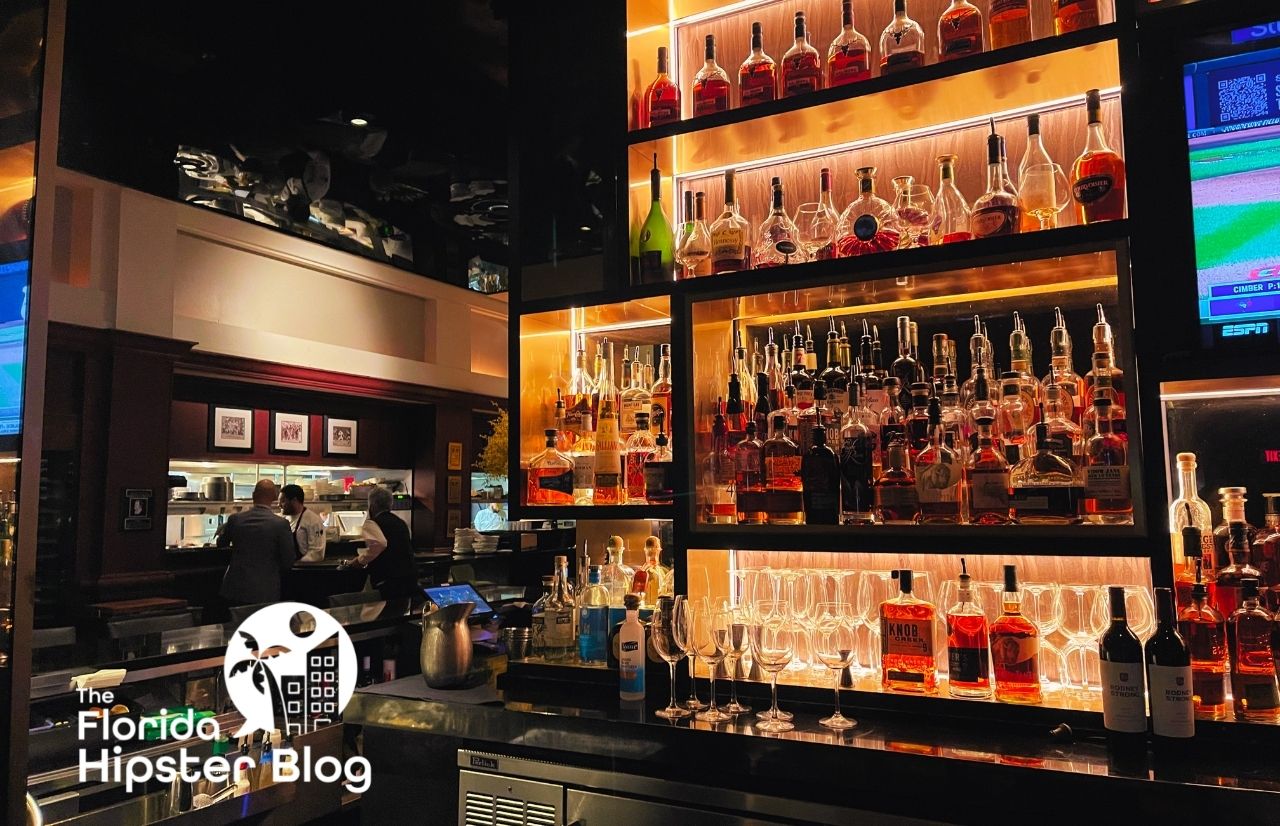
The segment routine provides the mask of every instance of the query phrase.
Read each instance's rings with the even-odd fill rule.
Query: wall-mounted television
[[[30,266],[27,259],[0,264],[0,451],[10,451],[16,449],[21,426],[26,335],[27,302]]]

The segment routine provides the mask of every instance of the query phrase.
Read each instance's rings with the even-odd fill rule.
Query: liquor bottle
[[[1116,399],[1120,394],[1114,390],[1112,374],[1110,370],[1096,366],[1090,375],[1093,383],[1087,394],[1087,398],[1095,398],[1099,395],[1108,396],[1112,401],[1109,411],[1113,430],[1118,437],[1127,442],[1126,423],[1126,411]],[[1081,416],[1082,433],[1086,441],[1098,432],[1098,408],[1091,404]],[[1094,365],[1099,365],[1101,353],[1095,353]]]
[[[626,504],[647,504],[647,485],[645,473],[646,466],[657,450],[656,438],[651,434],[649,422],[650,415],[647,411],[635,414],[635,429],[625,444]]]
[[[1017,183],[1019,187],[1024,186],[1028,169],[1037,166],[1050,166],[1053,162],[1044,145],[1040,130],[1040,114],[1034,113],[1027,116],[1028,134],[1027,145],[1018,168]],[[1025,210],[1022,219],[1021,231],[1034,231],[1043,228],[1053,228],[1057,226],[1058,216],[1056,209],[1047,209],[1043,214],[1037,215]],[[1056,178],[1053,186],[1057,186]]]
[[[996,699],[1005,702],[1024,704],[1037,704],[1043,701],[1038,664],[1040,641],[1038,628],[1021,613],[1021,599],[1017,583],[1016,566],[1006,564],[1004,568],[1004,585],[1001,598],[1002,614],[990,626],[990,642]]]
[[[714,273],[732,272],[750,268],[751,262],[749,241],[750,225],[740,214],[735,194],[735,175],[733,170],[726,170],[724,180],[725,198],[723,211],[710,226],[711,244],[711,268]]]
[[[1059,35],[1100,25],[1099,0],[1056,0],[1053,4],[1055,34]]]
[[[593,503],[594,497],[596,458],[596,436],[592,414],[589,409],[589,397],[583,403],[587,408],[582,414],[583,429],[574,443],[570,457],[573,462],[574,474],[573,478],[574,498],[574,505],[589,505]]]
[[[736,520],[736,457],[730,444],[728,427],[721,404],[718,400],[712,426],[712,445],[703,467],[703,500],[705,504],[703,522],[709,524],[733,524]]]
[[[840,501],[841,483],[840,464],[833,450],[828,446],[825,427],[815,426],[811,433],[811,444],[802,459],[800,475],[802,482],[805,517],[805,524],[840,525]]]
[[[872,414],[861,402],[857,382],[850,382],[850,406],[842,423],[840,446],[841,500],[841,522],[846,525],[871,524],[875,522],[875,512],[873,488],[874,469],[875,435],[868,422]]]
[[[1082,153],[1076,160],[1071,173],[1072,191],[1076,203],[1080,223],[1087,224],[1110,220],[1118,220],[1124,218],[1126,183],[1126,165],[1120,155],[1109,147],[1103,127],[1100,92],[1096,89],[1087,91],[1086,99],[1088,116],[1087,138]]]
[[[879,444],[881,456],[881,466],[887,465],[885,454],[890,443],[895,439],[902,439],[905,447],[909,450],[905,425],[906,414],[899,402],[900,395],[898,381],[895,377],[890,376],[883,380],[886,396],[886,405],[879,417]]]
[[[1262,574],[1260,584],[1263,606],[1274,613],[1280,609],[1280,551],[1280,493],[1263,493],[1266,504],[1266,511],[1264,527],[1257,535],[1250,547],[1250,557],[1253,564]]]
[[[940,396],[942,421],[945,441],[967,465],[969,451],[968,432],[968,418],[960,402],[960,390],[953,370],[949,369],[943,378],[942,389]]]
[[[618,633],[619,687],[619,696],[622,701],[632,702],[645,700],[645,678],[647,654],[646,634],[645,627],[639,620],[640,597],[634,594],[626,594],[624,602],[626,615]]]
[[[1039,410],[1044,401],[1044,391],[1042,383],[1034,376],[1032,351],[1033,347],[1031,339],[1026,331],[1025,324],[1019,312],[1015,311],[1013,315],[1013,328],[1009,337],[1010,359],[1010,370],[1018,374],[1018,386],[1025,405],[1030,414],[1028,421],[1029,426],[1039,421]]]
[[[670,343],[659,346],[659,362],[657,368],[657,376],[650,390],[651,402],[651,410],[650,425],[667,434],[668,440],[672,439],[673,427],[671,415],[672,377],[672,369]]]
[[[960,697],[983,698],[991,696],[989,630],[986,616],[982,608],[975,602],[970,579],[962,557],[956,603],[947,611],[946,617],[948,636],[948,687],[950,695]]]
[[[899,217],[891,204],[875,195],[876,167],[863,167],[857,169],[859,195],[848,206],[842,215],[837,231],[837,257],[846,257],[898,249],[902,234]]]
[[[648,387],[644,384],[642,375],[643,371],[639,358],[639,348],[636,347],[636,359],[631,362],[629,385],[620,393],[620,407],[621,411],[620,424],[621,432],[629,438],[629,434],[635,431],[638,425],[637,418],[641,412],[651,419],[652,395]]]
[[[1273,616],[1259,604],[1259,582],[1255,579],[1247,579],[1242,583],[1241,606],[1228,618],[1227,625],[1231,671],[1231,683],[1235,716],[1239,719],[1263,722],[1274,722],[1280,719],[1280,692],[1278,688],[1273,643]]]
[[[557,555],[554,559],[555,577],[551,592],[545,604],[543,639],[544,643],[543,656],[550,661],[562,661],[574,656],[576,643],[576,605],[571,583],[568,574],[568,556]]]
[[[1173,555],[1175,567],[1175,582],[1179,606],[1189,605],[1190,590],[1195,581],[1196,559],[1200,559],[1200,565],[1206,579],[1214,579],[1216,575],[1216,563],[1214,557],[1212,519],[1209,505],[1198,496],[1196,475],[1197,463],[1195,453],[1181,452],[1176,455],[1179,483],[1179,494],[1169,508],[1169,519]],[[1190,527],[1196,529],[1198,542],[1197,547],[1187,548],[1184,543],[1184,529]]]
[[[1070,418],[1071,400],[1061,384],[1049,384],[1045,388],[1044,422],[1047,426],[1051,450],[1069,462],[1078,470],[1084,466],[1083,444],[1083,430]]]
[[[586,588],[579,595],[576,601],[578,616],[578,655],[581,662],[589,664],[602,664],[607,662],[607,648],[610,628],[609,617],[610,592],[601,584],[601,571],[599,566],[590,566]]]
[[[976,446],[977,420],[984,417],[991,419],[992,434],[997,448],[1003,451],[1000,415],[1000,396],[991,392],[992,382],[987,381],[987,366],[979,362],[976,369],[972,395],[966,407],[972,431],[975,435],[971,440],[971,447]]]
[[[591,416],[598,427],[599,419],[600,388],[605,378],[605,348],[608,344],[608,339],[604,338],[597,344],[592,373]]]
[[[979,416],[975,421],[977,432],[977,445],[970,455],[967,467],[969,483],[969,522],[976,525],[1004,525],[1010,522],[1010,469],[1003,452],[996,446],[992,431],[994,420],[989,416]]]
[[[955,183],[955,175],[957,156],[952,154],[946,154],[937,156],[940,182],[935,199],[931,237],[933,243],[944,244],[973,239],[970,223],[970,207]]]
[[[377,681],[373,671],[371,661],[371,655],[363,655],[361,658],[361,664],[357,682],[357,687],[365,687],[372,685]]]
[[[974,399],[979,367],[985,367],[985,352],[989,344],[983,333],[982,324],[980,316],[974,314],[974,331],[969,338],[969,347],[971,374],[961,385],[961,402],[969,409]]]
[[[650,536],[645,541],[644,549],[645,561],[637,573],[646,573],[645,587],[642,597],[642,608],[652,609],[657,607],[658,597],[669,593],[674,586],[670,581],[672,571],[661,563],[662,544],[658,537]]]
[[[1012,467],[1010,474],[1012,516],[1015,522],[1022,524],[1060,525],[1079,523],[1083,493],[1077,468],[1072,462],[1055,452],[1055,442],[1049,437],[1049,425],[1043,421],[1033,428],[1033,446],[1029,446],[1026,457]]]
[[[546,446],[544,450],[529,461],[528,474],[528,488],[526,498],[528,505],[573,505],[574,464],[571,458],[560,452],[556,446],[558,430],[548,429],[543,432],[546,437]]]
[[[594,389],[587,363],[585,336],[579,333],[576,347],[570,382],[566,391],[567,405],[564,416],[564,430],[571,435],[569,439],[571,445],[593,429],[592,412],[592,402]]]
[[[835,208],[832,191],[832,174],[829,168],[823,167],[820,171],[820,193],[818,201],[821,213],[811,219],[811,225],[822,225],[830,228],[831,232],[830,241],[813,251],[813,260],[827,260],[837,257],[837,244],[838,238],[836,234],[840,220],[840,214]]]
[[[606,544],[604,563],[601,567],[601,583],[610,593],[610,607],[622,607],[624,595],[631,592],[635,572],[633,568],[625,563],[625,543],[622,537],[614,535],[610,537]]]
[[[1020,387],[1020,374],[1014,371],[1006,371],[1001,376],[1001,393],[999,421],[1000,431],[1006,456],[1011,465],[1015,465],[1030,453],[1026,448],[1034,417]]]
[[[1108,395],[1098,394],[1094,400],[1096,431],[1087,441],[1085,447],[1085,473],[1084,512],[1086,521],[1097,524],[1128,524],[1132,522],[1132,502],[1127,459],[1127,442],[1113,431],[1111,411],[1112,401]]]
[[[830,425],[830,411],[826,403],[826,391],[825,382],[817,379],[814,383],[814,404],[809,407],[798,412],[796,435],[795,441],[800,445],[810,445],[812,441],[811,434],[815,429],[827,430]]]
[[[891,367],[891,373],[898,381],[898,387],[902,390],[909,390],[917,380],[918,363],[912,352],[911,345],[910,328],[911,322],[909,317],[904,315],[897,318],[896,325],[898,341],[898,355]]]
[[[934,625],[937,612],[932,604],[913,595],[913,573],[909,568],[892,572],[899,584],[901,594],[880,604],[879,612],[881,641],[881,685],[886,690],[932,694],[937,690],[937,676],[934,655]]]
[[[818,52],[809,42],[804,12],[796,12],[794,29],[795,39],[793,46],[783,55],[781,75],[782,97],[790,97],[820,90],[823,82],[823,67],[821,58]]]
[[[882,76],[905,70],[924,66],[926,61],[925,52],[925,34],[919,24],[907,15],[906,0],[894,0],[894,18],[883,31],[880,40],[880,67]]]
[[[532,643],[534,653],[540,656],[546,657],[546,606],[555,587],[555,573],[541,577],[542,592],[531,608],[531,627],[533,636]]]
[[[864,319],[861,346],[864,370],[863,377],[863,389],[866,407],[877,417],[876,431],[878,436],[878,418],[887,405],[887,393],[884,388],[882,376],[877,370],[880,364],[881,350],[878,339],[878,329],[874,337],[868,330],[867,323]]]
[[[795,387],[795,398],[794,403],[797,411],[802,411],[814,405],[814,380],[806,367],[804,342],[802,335],[796,334],[792,339],[792,367],[787,379],[789,386]]]
[[[655,438],[655,452],[646,462],[644,468],[646,504],[657,505],[673,504],[674,499],[674,485],[672,479],[674,470],[673,457],[668,438],[662,429]]]
[[[841,366],[841,347],[839,334],[833,324],[827,336],[825,366],[817,377],[823,381],[826,388],[826,399],[831,418],[831,423],[838,434],[849,406],[850,386],[849,376]],[[828,439],[831,444],[838,446],[838,440]]]
[[[913,382],[910,386],[910,406],[907,410],[904,425],[912,462],[916,461],[919,454],[929,446],[932,441],[933,435],[929,411],[931,398],[929,384],[924,382]]]
[[[616,505],[625,503],[625,496],[622,457],[624,447],[620,439],[618,401],[612,381],[613,344],[611,341],[599,387],[600,406],[599,421],[595,438],[595,475],[592,505]]]
[[[1065,395],[1070,409],[1066,411],[1068,417],[1075,423],[1080,424],[1086,398],[1085,394],[1086,380],[1074,371],[1072,352],[1072,341],[1060,308],[1055,307],[1055,325],[1050,332],[1050,350],[1051,360],[1049,373],[1044,377],[1042,384],[1046,387],[1051,384],[1059,385]]]
[[[797,525],[803,522],[802,484],[800,474],[801,452],[796,443],[786,436],[786,415],[775,415],[770,424],[770,435],[763,448],[767,519],[769,524]]]
[[[737,437],[745,432],[746,417],[742,400],[742,392],[739,378],[736,373],[731,373],[728,382],[728,392],[724,412],[730,438],[736,442]]]
[[[1086,402],[1092,398],[1092,390],[1099,376],[1104,373],[1108,376],[1114,400],[1113,413],[1117,418],[1124,419],[1115,410],[1122,409],[1126,403],[1126,389],[1124,373],[1118,366],[1118,362],[1112,329],[1106,318],[1103,305],[1097,304],[1097,321],[1092,329],[1093,352],[1091,370],[1086,376]]]
[[[1016,191],[1008,173],[1004,138],[995,132],[994,121],[991,122],[991,134],[987,138],[988,170],[988,184],[986,192],[974,202],[971,217],[971,228],[975,237],[982,238],[1019,233],[1022,209]]]
[[[746,106],[774,100],[777,94],[776,66],[774,60],[763,51],[763,43],[762,26],[760,22],[753,22],[750,49],[750,53],[740,66],[739,73],[739,106]]]
[[[751,369],[742,340],[741,330],[736,330],[735,335],[735,342],[733,370],[738,379],[744,411],[744,416],[749,420],[754,417],[754,409],[758,402],[756,374]],[[739,428],[738,432],[743,432],[743,428]]]
[[[1188,643],[1191,656],[1192,684],[1196,713],[1211,719],[1220,719],[1226,716],[1227,707],[1225,680],[1229,669],[1227,632],[1225,619],[1213,605],[1209,597],[1207,585],[1197,572],[1197,578],[1191,589],[1190,603],[1179,613],[1179,630]]]
[[[568,431],[566,426],[567,408],[562,391],[557,387],[556,394],[556,401],[554,406],[553,421],[557,432],[555,448],[567,456],[572,448],[573,441],[577,435]]]
[[[931,344],[931,352],[932,368],[929,379],[931,394],[938,395],[942,394],[943,383],[949,369],[949,361],[951,357],[952,349],[950,340],[946,332],[932,335]]]
[[[1173,591],[1168,588],[1155,588],[1155,599],[1157,607],[1157,627],[1145,644],[1144,651],[1147,667],[1147,680],[1153,733],[1155,737],[1177,740],[1193,737],[1195,732],[1194,682],[1191,653],[1187,642],[1178,630]]]
[[[967,0],[952,0],[951,4],[943,13],[939,20],[938,29],[940,62],[981,53],[984,49],[983,44],[983,23],[981,11]]]
[[[1234,486],[1219,488],[1222,513],[1222,522],[1212,531],[1213,543],[1212,559],[1214,564],[1220,566],[1225,564],[1230,560],[1229,547],[1231,536],[1231,525],[1237,523],[1244,524],[1246,546],[1251,545],[1257,540],[1257,529],[1247,522],[1245,511],[1247,488]],[[1229,616],[1231,612],[1219,606],[1225,616]],[[1206,579],[1214,581],[1206,567]]]
[[[693,90],[693,113],[695,117],[714,113],[727,111],[730,107],[731,84],[728,75],[716,62],[715,36],[708,34],[705,39],[705,63],[695,76]]]
[[[1145,740],[1147,728],[1143,651],[1141,643],[1128,625],[1124,586],[1109,586],[1109,598],[1111,623],[1099,640],[1099,647],[1104,724],[1113,745],[1132,745]]]
[[[639,270],[641,283],[650,284],[674,280],[675,252],[674,236],[661,202],[661,176],[657,164],[657,155],[654,153],[651,174],[651,208],[640,230],[639,248]]]
[[[1030,0],[992,0],[989,16],[990,38],[990,48],[998,49],[1027,42],[1032,39],[1032,28],[1030,10]]]
[[[936,396],[927,400],[927,416],[932,442],[915,457],[916,490],[920,506],[920,524],[960,524],[964,522],[963,492],[964,464],[957,452],[946,443],[942,420],[940,399]]]
[[[686,190],[684,194],[685,220],[675,238],[675,259],[679,265],[675,273],[677,281],[711,274],[711,240],[710,233],[705,221],[705,193]]]
[[[1249,563],[1249,555],[1246,524],[1242,522],[1231,522],[1229,528],[1229,539],[1225,559],[1229,563],[1218,570],[1216,577],[1216,608],[1225,616],[1230,616],[1240,606],[1242,597],[1242,584],[1245,579],[1260,580],[1260,572]]]
[[[763,459],[764,443],[757,438],[757,425],[753,420],[746,424],[745,437],[737,443],[735,451],[736,469],[736,490],[737,520],[738,524],[763,524],[767,523],[766,494]]]
[[[884,524],[916,524],[920,515],[920,506],[916,486],[916,480],[910,464],[909,451],[904,436],[897,433],[884,449],[883,468],[880,477],[874,482],[874,496],[877,520]]]
[[[754,264],[756,268],[772,267],[794,263],[802,263],[808,260],[803,248],[799,243],[799,232],[795,224],[787,214],[784,207],[784,191],[780,178],[774,177],[772,181],[771,210],[759,227],[754,253],[755,257]]]
[[[660,45],[657,51],[657,76],[647,88],[645,93],[643,111],[643,121],[640,127],[658,126],[679,121],[681,116],[680,93],[679,86],[668,75],[668,48]]]
[[[832,42],[828,50],[826,83],[828,87],[834,87],[871,78],[871,46],[868,39],[855,28],[853,6],[852,0],[842,0],[842,31]]]

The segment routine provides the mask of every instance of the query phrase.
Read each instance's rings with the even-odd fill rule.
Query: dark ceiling
[[[203,6],[70,0],[60,154],[62,165],[165,197],[182,197],[191,188],[174,158],[180,146],[209,153],[248,184],[229,186],[242,199],[296,177],[315,177],[300,170],[308,158],[325,158],[331,178],[322,198],[363,211],[411,236],[412,259],[391,262],[445,282],[466,283],[467,261],[476,255],[493,264],[507,265],[505,232],[508,141],[507,0],[467,0],[342,6],[233,0]],[[280,207],[295,223],[285,231],[306,231],[308,191]]]

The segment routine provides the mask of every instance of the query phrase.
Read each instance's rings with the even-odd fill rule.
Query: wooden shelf
[[[940,526],[936,525],[866,526],[692,525],[686,543],[690,550],[758,550],[891,553],[990,555],[999,556],[1015,555],[1065,557],[1148,557],[1143,534],[1134,526],[1075,525],[1071,526]]]

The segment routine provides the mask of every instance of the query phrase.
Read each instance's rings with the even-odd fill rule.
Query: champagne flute
[[[692,638],[698,655],[708,667],[710,684],[710,704],[708,708],[695,714],[695,719],[705,722],[717,723],[732,720],[732,715],[718,709],[715,687],[718,668],[724,660],[733,619],[729,612],[720,608],[714,608],[704,599],[693,612],[692,617],[694,624]]]
[[[840,699],[841,675],[854,661],[855,637],[851,618],[852,608],[844,602],[824,602],[817,605],[814,639],[814,648],[817,659],[833,673],[835,704],[833,715],[819,720],[820,725],[839,730],[853,728],[857,721],[844,717],[841,712]]]
[[[655,650],[669,666],[670,674],[670,697],[668,706],[655,712],[658,717],[669,719],[676,719],[688,716],[692,713],[676,703],[676,666],[685,654],[678,641],[685,633],[677,631],[678,618],[674,609],[674,601],[667,598],[660,598],[659,609],[655,612],[652,624],[653,641]]]
[[[775,733],[793,730],[795,725],[784,717],[777,704],[777,685],[778,675],[791,661],[794,651],[794,634],[787,604],[783,602],[762,602],[758,623],[749,627],[749,637],[753,657],[763,670],[770,674],[772,697],[771,707],[764,717],[755,724],[760,731]]]
[[[1057,217],[1070,202],[1071,190],[1068,180],[1061,166],[1053,163],[1029,165],[1023,173],[1020,183],[1018,193],[1022,201],[1024,210],[1038,220],[1042,230],[1054,228],[1057,224]]]
[[[691,638],[692,623],[691,614],[693,607],[687,596],[682,595],[675,598],[674,610],[677,620],[674,626],[677,635],[676,639],[678,644],[688,659],[688,671],[690,679],[690,696],[683,704],[685,708],[697,711],[708,707],[697,698],[696,689],[696,679],[695,672],[697,652]]]

